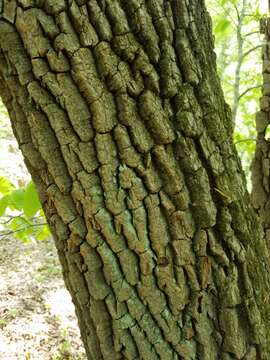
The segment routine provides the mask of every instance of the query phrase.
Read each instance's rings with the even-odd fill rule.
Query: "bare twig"
[[[245,138],[247,139],[242,139],[235,142],[234,144],[237,145],[239,143],[245,142],[252,141],[256,142],[256,139],[252,138]]]
[[[248,88],[239,95],[238,100],[238,101],[250,91],[254,89],[261,88],[262,86],[262,84],[261,84]]]
[[[260,34],[260,31],[254,31],[249,33],[248,33],[244,35],[244,39],[245,38],[252,35],[256,34]]]
[[[47,225],[46,221],[45,223],[32,224],[28,226],[23,227],[16,230],[7,231],[7,232],[0,233],[0,237],[5,237],[16,233],[21,232],[29,228],[41,226]]]
[[[258,49],[263,47],[263,45],[261,44],[259,45],[258,45],[252,48],[247,51],[242,55],[242,62],[243,60],[246,56],[247,56],[252,52]]]
[[[0,222],[0,225],[5,225],[9,223],[10,222],[15,219],[20,218],[24,219],[24,218],[23,214],[19,214],[21,215],[4,215],[0,218],[3,219],[8,219],[2,222]],[[32,222],[34,221],[38,221],[38,220],[43,218],[40,216],[36,216],[38,217],[33,217],[26,220],[28,220]]]

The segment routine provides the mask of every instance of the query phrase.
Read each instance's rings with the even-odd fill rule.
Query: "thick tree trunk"
[[[29,170],[37,186],[45,212],[56,242],[66,284],[73,298],[88,359],[153,359],[216,360],[243,359],[247,360],[270,359],[269,259],[261,229],[251,206],[243,175],[232,140],[232,121],[217,78],[209,16],[202,0],[142,0],[12,1],[0,1],[1,14],[0,25],[0,92],[9,111],[14,131]]]

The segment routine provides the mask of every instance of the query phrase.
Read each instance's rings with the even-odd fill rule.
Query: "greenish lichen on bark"
[[[232,140],[232,121],[217,78],[210,20],[203,1],[155,0],[25,1],[3,1],[0,17],[0,93],[9,111],[14,131],[29,170],[37,186],[45,213],[54,236],[66,284],[73,298],[88,359],[163,359],[203,360],[232,359],[244,360],[268,359],[270,352],[269,329],[269,263],[268,254],[259,224],[253,212],[245,186],[244,178]]]

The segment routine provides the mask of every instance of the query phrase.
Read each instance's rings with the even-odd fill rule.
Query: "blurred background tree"
[[[266,16],[268,9],[268,4],[267,0],[208,0],[208,9],[212,16],[217,58],[217,62],[218,70],[226,100],[231,107],[233,120],[235,125],[235,143],[245,171],[249,190],[251,186],[250,177],[250,166],[256,145],[255,114],[259,107],[259,99],[261,95],[262,77],[262,68],[261,55],[264,38],[260,33],[259,24],[261,19]]]

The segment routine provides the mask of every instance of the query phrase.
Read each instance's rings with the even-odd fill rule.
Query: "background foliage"
[[[256,143],[255,114],[259,107],[259,99],[261,95],[262,77],[262,66],[261,59],[262,47],[264,39],[259,31],[261,18],[266,16],[267,6],[267,0],[257,0],[253,1],[247,0],[207,0],[208,8],[212,16],[217,58],[217,62],[218,70],[226,100],[231,107],[233,119],[235,124],[235,143],[246,174],[249,188],[251,187],[250,180],[250,166]]]
[[[2,237],[6,237],[12,234],[15,237],[20,239],[25,242],[32,238],[38,240],[44,240],[50,235],[49,230],[43,213],[36,189],[32,181],[31,181],[24,187],[17,188],[6,178],[0,176],[0,194],[2,195],[0,199],[0,216],[2,220],[1,224],[4,225],[4,230],[1,234]]]
[[[0,238],[8,240],[12,237],[18,238],[24,242],[26,242],[46,239],[50,234],[38,197],[36,189],[28,174],[23,162],[22,158],[11,130],[7,113],[3,105],[0,102],[0,150],[1,154],[0,163]]]

